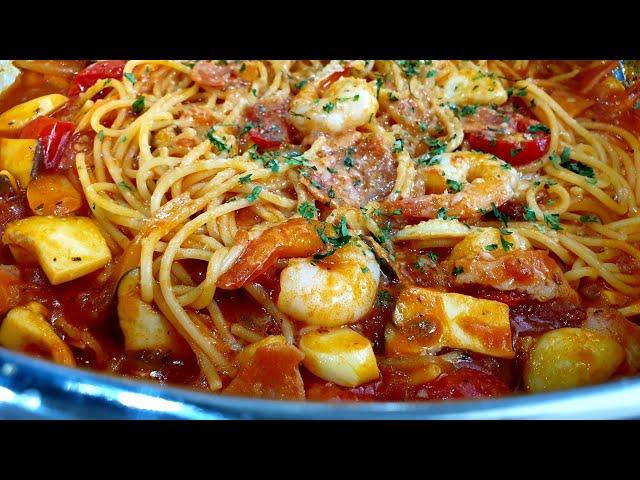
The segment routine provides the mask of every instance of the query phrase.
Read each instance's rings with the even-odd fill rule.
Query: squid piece
[[[35,119],[36,117],[48,115],[63,105],[68,101],[68,97],[60,94],[51,94],[38,97],[15,106],[0,114],[0,133],[4,134],[11,133],[16,133],[28,123]]]
[[[46,321],[45,317],[48,313],[46,308],[38,302],[31,302],[24,306],[14,308],[8,312],[0,327],[0,345],[13,350],[22,351],[31,346],[35,346],[49,355],[57,363],[68,366],[75,366],[75,361],[71,351],[64,341],[56,335],[51,325]]]
[[[103,236],[96,224],[88,217],[65,217],[39,216],[17,220],[8,224],[1,241],[8,246],[17,262],[29,264],[39,263],[53,286],[76,279],[101,268],[111,260],[111,253]]]
[[[303,365],[316,376],[339,385],[352,388],[377,379],[380,375],[371,342],[364,336],[348,328],[339,328],[326,332],[314,331],[304,334],[299,342],[300,348],[305,355]]]
[[[513,358],[515,354],[513,348],[508,306],[500,302],[475,298],[470,296],[454,293],[445,293],[424,288],[410,287],[402,291],[398,299],[393,315],[393,325],[388,325],[385,334],[385,347],[388,355],[427,353],[435,353],[445,347],[463,349],[502,358]]]
[[[188,345],[166,318],[151,304],[142,301],[139,288],[140,276],[139,269],[134,269],[125,274],[118,285],[117,296],[117,311],[120,327],[124,335],[125,349],[129,351],[143,350],[188,351]]]

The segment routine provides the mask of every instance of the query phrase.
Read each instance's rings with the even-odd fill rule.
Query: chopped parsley
[[[351,237],[348,232],[346,222],[346,218],[343,216],[340,221],[340,225],[338,226],[331,224],[336,235],[335,237],[328,237],[325,232],[326,230],[327,224],[323,225],[322,229],[318,228],[316,230],[323,243],[332,245],[335,248],[324,253],[314,255],[313,259],[321,259],[333,254],[340,248],[346,245],[350,241]]]
[[[457,219],[457,216],[448,216],[447,211],[445,207],[441,207],[437,212],[437,214],[436,214],[438,219],[448,220]]]
[[[137,114],[142,112],[144,110],[145,106],[145,97],[143,96],[139,96],[132,104],[132,108],[133,112]]]
[[[308,80],[307,79],[299,81],[295,84],[295,88],[299,90],[301,89],[307,84]]]
[[[501,235],[500,238],[501,245],[503,250],[506,252],[510,250],[513,246],[513,243],[509,242]]]
[[[495,204],[492,201],[491,206],[493,215],[500,221],[502,222],[505,228],[508,228],[508,222],[511,218],[509,216],[500,212]]]
[[[317,214],[317,210],[314,204],[305,201],[299,206],[298,211],[302,217],[307,219],[311,219],[315,218]]]
[[[431,155],[439,155],[445,152],[446,148],[446,144],[442,142],[438,139],[427,138],[423,138],[422,141],[424,143],[429,147]]]
[[[123,74],[125,75],[124,76],[131,84],[135,84],[136,83],[136,79],[134,74],[131,72],[127,72]]]
[[[133,189],[123,181],[121,181],[117,184],[120,188],[125,189],[130,191]]]
[[[457,266],[452,270],[452,274],[454,277],[459,275],[460,274],[464,272],[463,267],[459,266]]]
[[[518,89],[514,90],[513,88],[508,88],[507,91],[508,96],[519,96],[523,97],[527,95],[527,87],[525,87]]]
[[[520,148],[511,149],[510,152],[510,156],[513,157],[514,157],[520,153],[520,152],[524,149],[520,147]]]
[[[246,197],[249,202],[253,202],[257,199],[259,195],[262,190],[262,188],[261,186],[257,186],[255,187],[254,187],[251,193]]]
[[[351,157],[351,155],[356,152],[351,148],[349,148],[343,160],[343,164],[348,168],[352,168],[354,165],[353,160]]]
[[[436,165],[440,163],[440,158],[435,156],[432,157],[428,155],[423,155],[416,160],[418,165],[431,166],[432,166]]]
[[[429,251],[427,254],[432,262],[435,264],[437,263],[439,259],[439,255],[435,252]]]
[[[405,60],[400,60],[396,62],[403,72],[407,77],[418,76],[420,71],[421,64],[425,61]]]
[[[98,138],[101,142],[104,138],[104,131],[101,129],[98,133]]]
[[[563,228],[560,224],[560,221],[559,214],[544,214],[543,217],[544,221],[551,229],[556,230],[563,230]]]
[[[582,215],[579,220],[583,223],[601,223],[601,221],[599,217],[594,215]]]
[[[378,77],[376,80],[376,98],[379,98],[380,91],[383,84],[383,79],[382,77]]]
[[[490,244],[488,245],[487,245],[483,248],[487,251],[493,251],[497,250],[498,246],[497,244]]]
[[[390,306],[392,302],[392,297],[391,293],[387,290],[381,290],[377,295],[376,305],[380,308],[386,308]]]
[[[525,221],[531,222],[535,222],[537,221],[537,217],[535,211],[526,206],[525,205],[523,216]]]
[[[595,184],[595,174],[594,169],[580,162],[576,161],[569,160],[570,150],[571,149],[565,148],[561,157],[561,161],[560,165],[570,171],[577,174],[594,180]]]
[[[215,127],[213,127],[207,132],[207,136],[211,143],[221,152],[230,151],[230,147],[227,145],[221,140],[214,135]]]
[[[335,107],[335,103],[333,102],[328,102],[323,106],[323,110],[328,113],[330,113]]]
[[[331,187],[328,192],[328,197],[331,199],[335,198],[335,190],[334,192],[333,187]]]
[[[460,192],[462,189],[462,184],[459,182],[454,180],[448,179],[446,180],[447,188],[450,190],[454,192]]]
[[[241,136],[247,133],[252,129],[255,127],[251,122],[248,122],[244,127],[241,132],[240,135]]]
[[[546,126],[543,124],[536,124],[529,126],[527,131],[530,133],[542,132],[546,133],[550,133],[550,129]]]
[[[396,209],[391,212],[394,215],[400,215],[402,214],[402,210],[400,209]]]
[[[402,139],[396,139],[393,146],[392,153],[398,153],[403,151],[404,149],[404,143]]]
[[[464,117],[477,114],[476,113],[478,108],[478,104],[475,104],[471,105],[464,105],[459,111],[459,115],[460,117]]]
[[[252,174],[251,173],[239,178],[239,184],[245,184],[250,182],[251,180]]]

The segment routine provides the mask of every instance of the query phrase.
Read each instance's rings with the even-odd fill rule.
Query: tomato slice
[[[418,396],[434,400],[444,400],[460,398],[495,397],[511,393],[510,388],[501,380],[495,376],[475,369],[463,367],[448,373],[444,373],[434,380],[424,385],[418,393]]]
[[[286,102],[271,105],[257,104],[248,109],[247,114],[248,120],[253,124],[253,128],[248,132],[248,137],[252,141],[261,149],[265,149],[278,147],[283,144],[291,143],[291,138],[295,133],[294,128],[286,122],[287,109]]]
[[[471,148],[487,153],[492,154],[514,166],[519,166],[528,164],[537,160],[544,155],[548,148],[550,140],[549,135],[529,134],[516,133],[508,135],[495,135],[484,133],[470,133],[467,138],[470,144]]]
[[[514,111],[510,107],[502,110],[494,110],[487,107],[480,107],[475,115],[464,122],[465,136],[472,149],[491,154],[515,166],[525,165],[535,161],[542,157],[548,149],[550,142],[550,136],[548,132],[548,128],[536,120]]]
[[[77,74],[73,79],[68,92],[69,96],[74,96],[83,92],[93,85],[98,79],[115,78],[121,78],[126,62],[122,60],[108,60],[94,63]]]
[[[43,171],[52,171],[59,170],[60,164],[61,154],[69,140],[75,127],[74,123],[58,120],[54,118],[46,116],[42,116],[37,118],[25,126],[21,133],[20,138],[27,139],[38,139],[42,145],[43,159],[43,164],[39,167]]]

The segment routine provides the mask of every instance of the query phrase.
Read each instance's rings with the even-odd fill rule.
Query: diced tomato
[[[508,306],[513,307],[523,302],[529,298],[527,293],[514,290],[508,291],[504,291],[493,288],[489,286],[473,285],[463,285],[456,289],[457,292],[477,298],[496,301],[507,304]]]
[[[21,133],[20,138],[27,139],[39,139],[41,144],[43,155],[43,162],[40,168],[43,171],[55,171],[60,169],[61,154],[70,138],[75,126],[73,122],[68,122],[45,116],[40,116],[25,126]]]
[[[519,336],[528,335],[538,335],[553,329],[568,327],[575,327],[581,324],[586,318],[586,310],[582,307],[578,306],[564,299],[559,298],[546,302],[541,302],[531,299],[521,302],[510,309],[509,314],[514,340]]]
[[[261,398],[274,399],[305,400],[304,386],[299,369],[299,364],[305,356],[296,348],[289,345],[273,345],[260,347],[249,362],[241,367],[237,375],[225,390],[225,394],[256,397]]]
[[[473,133],[467,137],[472,148],[478,150],[491,154],[515,166],[519,166],[527,164],[537,160],[544,155],[548,148],[550,139],[548,135],[544,134],[527,134],[517,133],[509,135],[497,135],[484,133],[484,134]]]
[[[0,316],[4,315],[7,311],[20,303],[20,293],[22,282],[18,268],[12,265],[0,265]]]
[[[491,154],[515,166],[521,166],[537,160],[544,155],[549,146],[550,136],[546,127],[538,121],[509,109],[495,110],[485,107],[480,107],[475,115],[464,123],[465,137],[468,141],[472,149]]]
[[[422,386],[417,395],[418,397],[427,398],[431,400],[445,400],[461,398],[495,397],[509,394],[511,390],[504,382],[493,375],[474,369],[464,367],[448,373],[444,373],[434,380]]]
[[[286,102],[268,105],[262,104],[257,104],[249,108],[247,112],[247,118],[253,124],[253,128],[248,132],[248,137],[261,149],[274,148],[286,143],[291,143],[291,138],[295,133],[295,128],[286,122],[287,108]]]
[[[218,65],[209,61],[201,60],[196,63],[193,68],[191,74],[191,79],[196,83],[204,87],[217,88],[225,89],[239,81],[237,74],[238,72],[234,69],[232,65]]]
[[[94,63],[89,66],[80,72],[73,78],[71,86],[68,92],[69,96],[74,96],[83,92],[93,85],[97,80],[111,78],[120,78],[122,77],[126,61],[122,60],[108,60]]]

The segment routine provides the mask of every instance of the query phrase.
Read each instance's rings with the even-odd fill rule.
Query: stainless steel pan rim
[[[107,375],[86,370],[68,368],[0,348],[0,418],[95,419],[386,419],[605,419],[640,418],[640,378],[628,378],[595,386],[542,394],[515,396],[506,398],[468,401],[427,402],[335,403],[270,401],[210,394]]]

